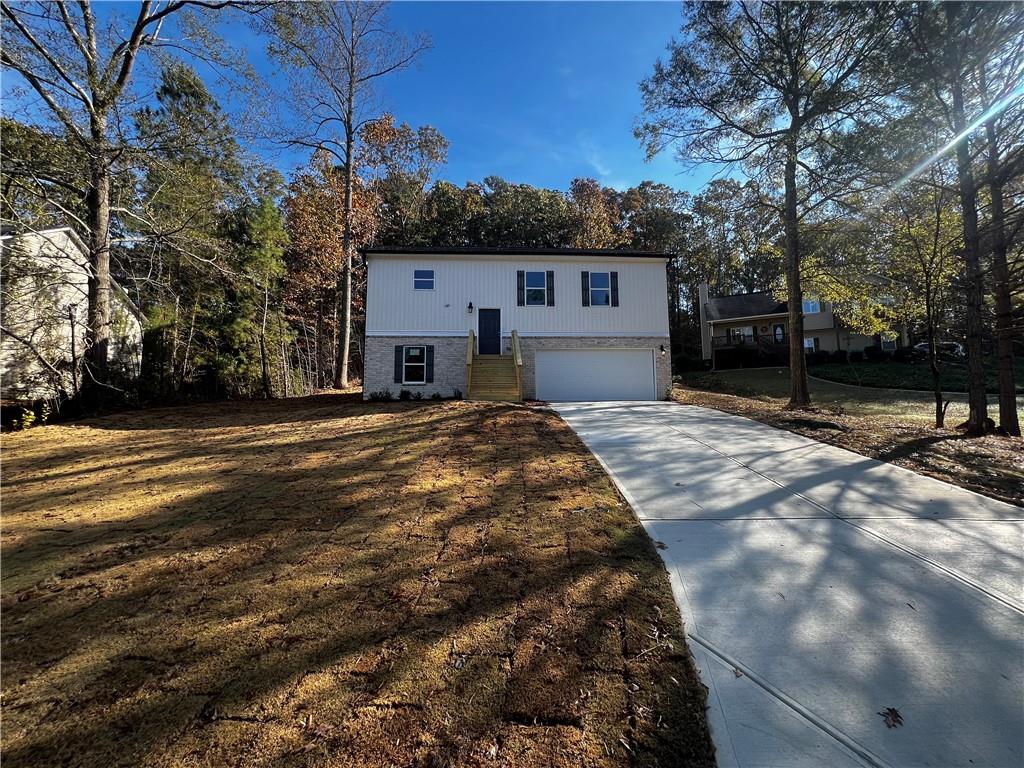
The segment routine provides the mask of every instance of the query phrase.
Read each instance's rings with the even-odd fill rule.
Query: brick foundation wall
[[[468,395],[466,384],[466,364],[467,340],[465,336],[449,337],[399,337],[367,336],[365,342],[365,369],[363,385],[363,398],[367,399],[370,393],[388,389],[396,399],[401,389],[406,389],[412,392],[421,392],[426,399],[436,393],[446,398],[451,398],[458,389],[464,397]],[[394,349],[395,345],[432,345],[434,349],[434,382],[420,385],[394,383]]]
[[[456,389],[467,397],[466,374],[466,337],[398,337],[368,336],[366,340],[366,362],[363,387],[364,400],[372,392],[388,390],[397,398],[401,389],[423,392],[423,397],[430,398],[435,392],[446,398],[452,397]],[[656,394],[660,400],[671,385],[671,366],[668,337],[521,337],[520,341],[523,357],[523,396],[527,399],[535,398],[535,354],[537,350],[560,349],[642,348],[654,350],[656,362]],[[399,345],[422,345],[434,345],[434,382],[422,385],[398,384],[394,383],[394,346]],[[511,337],[503,337],[502,342],[502,354],[511,354]],[[665,345],[666,355],[661,355],[658,348]]]

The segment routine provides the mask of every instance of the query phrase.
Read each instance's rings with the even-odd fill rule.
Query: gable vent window
[[[619,307],[618,272],[581,272],[583,297],[583,306],[604,307]]]
[[[434,270],[420,270],[418,269],[414,271],[414,290],[434,290]]]
[[[543,271],[530,271],[518,270],[517,275],[517,306],[554,306],[554,274],[553,270]]]

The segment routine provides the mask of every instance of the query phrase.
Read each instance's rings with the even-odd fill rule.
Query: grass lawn
[[[1024,504],[1024,445],[1020,439],[993,435],[971,439],[951,428],[966,418],[967,412],[962,396],[955,396],[947,412],[946,429],[934,429],[934,402],[928,394],[853,387],[820,380],[808,381],[814,406],[810,411],[784,411],[788,396],[788,368],[735,370],[686,375],[673,392],[673,398],[680,402],[714,408],[745,416],[888,462],[1013,503]]]
[[[934,396],[928,392],[908,392],[853,386],[811,378],[808,383],[814,405],[855,415],[874,415],[897,416],[917,422],[934,423]],[[789,400],[789,368],[759,368],[716,371],[712,373],[690,373],[682,375],[682,383],[695,388],[738,395],[771,402]],[[966,398],[962,395],[953,394],[946,397],[951,403],[947,412],[947,419],[952,426],[967,418]],[[813,378],[823,366],[816,366],[809,371]]]
[[[925,390],[930,392],[932,387],[931,373],[926,362],[863,362],[850,364],[832,363],[813,366],[808,370],[811,375],[828,380],[867,387],[872,387]],[[964,365],[941,363],[940,376],[945,390],[962,393],[967,391],[967,371]],[[998,393],[997,370],[991,366],[986,366],[987,390],[994,395]],[[1024,392],[1024,360],[1017,359],[1015,369],[1018,393]]]
[[[649,539],[590,453],[554,413],[523,407],[455,402],[364,404],[352,396],[332,395],[263,403],[229,403],[136,412],[4,436],[3,492],[3,746],[5,766],[258,766],[607,766],[715,764],[704,715],[705,694],[685,645],[666,573]]]

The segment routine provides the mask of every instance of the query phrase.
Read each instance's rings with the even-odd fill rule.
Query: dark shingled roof
[[[673,254],[663,252],[635,250],[566,248],[482,247],[385,246],[360,249],[366,255],[410,255],[423,254],[440,255],[491,255],[498,256],[507,255],[530,256],[579,256],[625,258],[671,258]]]
[[[778,302],[770,292],[759,292],[711,298],[707,301],[706,314],[708,320],[726,320],[734,318],[779,314],[784,314],[788,311],[786,302]]]

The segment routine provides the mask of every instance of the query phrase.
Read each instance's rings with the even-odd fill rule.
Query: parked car
[[[957,360],[963,360],[966,356],[963,345],[957,342],[936,342],[936,353],[938,357],[946,359]],[[925,355],[928,355],[928,342],[922,342],[915,345],[914,349]]]

